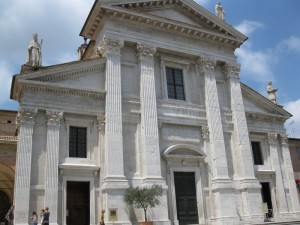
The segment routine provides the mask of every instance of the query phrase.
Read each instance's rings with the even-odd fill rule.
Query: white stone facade
[[[106,209],[105,224],[134,224],[143,219],[143,212],[126,206],[122,201],[124,190],[131,185],[149,186],[154,183],[162,185],[164,190],[160,206],[149,210],[149,219],[160,225],[183,223],[178,214],[181,208],[176,180],[178,176],[192,175],[195,188],[196,210],[196,224],[219,225],[255,224],[264,221],[261,190],[263,183],[268,185],[274,221],[299,219],[299,205],[283,122],[292,115],[239,81],[239,70],[234,51],[246,40],[245,36],[191,0],[164,0],[146,1],[138,0],[134,2],[104,0],[96,1],[80,35],[91,39],[81,61],[57,65],[35,71],[31,71],[15,76],[12,85],[12,98],[20,102],[18,149],[15,192],[15,225],[24,225],[30,223],[30,213],[45,206],[50,208],[50,225],[67,224],[70,217],[70,190],[67,186],[72,182],[88,182],[88,224],[94,225],[99,223],[99,214],[102,209]],[[70,131],[72,127],[84,128],[86,132],[86,157],[70,157]],[[167,68],[181,72],[183,83],[183,99],[172,99],[168,90]],[[258,165],[254,165],[251,145],[253,141],[259,143],[263,161]]]

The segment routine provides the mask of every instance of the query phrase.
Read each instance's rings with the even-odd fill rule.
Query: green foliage
[[[154,184],[150,187],[130,187],[126,189],[123,199],[124,201],[127,205],[131,205],[136,208],[140,208],[144,209],[145,221],[147,221],[147,209],[150,208],[154,207],[160,204],[160,202],[159,197],[162,196],[163,191],[162,186]]]

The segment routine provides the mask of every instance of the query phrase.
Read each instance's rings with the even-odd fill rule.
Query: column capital
[[[240,67],[240,65],[239,64],[235,64],[225,63],[223,67],[223,71],[224,71],[225,78],[232,78],[239,79]]]
[[[46,112],[46,116],[48,120],[47,124],[50,125],[55,125],[59,126],[61,124],[61,120],[63,117],[63,112],[53,111],[47,110]]]
[[[198,58],[196,62],[197,62],[198,66],[198,67],[201,71],[202,72],[209,72],[214,71],[216,64],[216,60],[211,58],[206,57],[202,57],[202,56]]]
[[[105,127],[105,116],[103,115],[97,115],[98,129],[99,131],[103,131]]]
[[[153,55],[154,55],[156,51],[156,47],[143,44],[139,43],[137,43],[137,53],[138,51],[137,55],[140,61],[141,59],[148,60],[153,60]]]
[[[280,134],[281,145],[284,146],[288,146],[288,135],[286,134]]]
[[[209,141],[207,140],[209,140],[209,135],[210,131],[209,133],[209,127],[207,126],[202,126],[201,128],[202,136],[203,140]]]
[[[16,123],[18,127],[21,123],[34,123],[34,118],[37,113],[38,110],[35,108],[36,109],[28,108],[20,108],[18,112],[17,118],[16,119]]]
[[[123,40],[118,39],[104,36],[99,47],[96,49],[96,53],[97,55],[101,55],[104,57],[108,54],[120,54],[121,49],[123,48],[124,44]]]
[[[267,135],[267,140],[269,144],[276,145],[278,140],[277,135],[277,133],[271,132],[270,131]]]

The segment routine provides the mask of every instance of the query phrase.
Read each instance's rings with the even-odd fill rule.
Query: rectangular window
[[[252,146],[252,150],[254,161],[254,165],[263,165],[263,159],[262,155],[261,146],[260,142],[256,141],[253,141],[251,142]]]
[[[169,68],[167,66],[166,71],[167,82],[168,98],[170,99],[185,100],[184,89],[183,79],[183,75],[182,70],[179,69]]]
[[[70,126],[69,141],[69,157],[86,158],[87,156],[87,128],[82,127],[78,127]]]

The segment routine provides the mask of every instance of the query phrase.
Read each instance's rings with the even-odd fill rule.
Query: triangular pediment
[[[283,121],[287,119],[292,116],[291,114],[284,110],[282,106],[275,104],[265,97],[246,85],[242,83],[241,84],[242,93],[243,97],[243,101],[246,114],[250,114],[258,116],[260,116],[277,117],[282,119]]]
[[[138,23],[142,26],[152,27],[156,29],[167,30],[173,33],[177,32],[181,34],[193,36],[195,38],[200,38],[232,45],[238,48],[247,38],[247,37],[219,18],[205,9],[195,2],[191,0],[155,0],[151,1],[147,0],[125,1],[116,1],[98,0],[95,3],[89,15],[81,32],[82,36],[90,38],[92,40],[96,40],[97,30],[106,21],[101,19],[108,14],[111,18],[113,17],[126,23],[126,19],[129,23],[133,22]]]
[[[161,8],[163,9],[159,9],[149,10],[145,12],[148,13],[148,14],[164,18],[179,22],[188,24],[201,27],[199,23],[196,22],[190,18],[185,15],[181,12],[173,8]]]
[[[77,61],[69,63],[46,67],[42,67],[38,70],[32,72],[28,71],[24,74],[16,75],[13,80],[12,97],[16,99],[20,90],[24,89],[39,91],[43,91],[50,92],[54,93],[75,94],[76,91],[80,91],[82,95],[86,95],[99,96],[105,93],[105,79],[104,75],[105,65],[105,61],[93,58],[95,59],[81,61]]]

